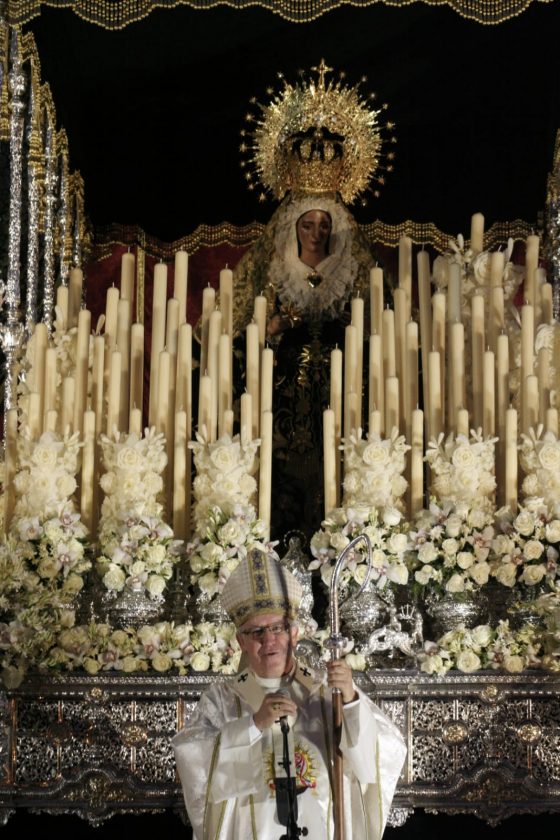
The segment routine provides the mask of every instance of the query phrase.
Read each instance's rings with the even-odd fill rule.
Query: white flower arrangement
[[[344,504],[345,508],[367,505],[373,508],[402,508],[402,498],[408,486],[403,474],[406,464],[406,453],[411,447],[406,444],[404,436],[399,435],[398,429],[393,428],[391,435],[386,440],[377,435],[369,435],[367,439],[362,439],[362,429],[358,430],[356,435],[351,435],[343,444],[345,466],[343,483],[344,493]]]
[[[522,505],[516,515],[507,508],[498,511],[496,515],[496,535],[492,543],[491,575],[500,583],[509,588],[517,588],[527,596],[534,597],[542,592],[544,587],[554,582],[558,574],[558,563],[560,555],[560,517],[553,515],[541,499],[534,498]]]
[[[525,474],[522,484],[522,493],[527,500],[539,500],[550,509],[552,515],[560,515],[560,442],[552,432],[544,431],[543,426],[539,425],[536,429],[530,429],[528,434],[522,434],[519,449],[519,456],[520,464]]]
[[[471,508],[478,507],[491,512],[494,507],[494,495],[496,487],[495,472],[495,444],[498,438],[492,437],[484,438],[480,429],[471,431],[470,437],[452,432],[446,437],[442,432],[437,439],[432,438],[429,442],[424,460],[429,464],[431,472],[431,494],[440,504],[468,504]]]
[[[44,662],[47,667],[74,670],[82,669],[92,675],[103,672],[112,671],[128,673],[154,671],[158,673],[174,672],[182,676],[193,671],[232,674],[237,671],[241,652],[237,643],[235,625],[228,624],[217,627],[208,623],[193,626],[189,623],[176,625],[172,622],[159,622],[152,625],[145,625],[137,629],[132,627],[116,630],[107,624],[92,624],[63,629],[58,635]]]
[[[199,433],[189,445],[193,450],[196,475],[193,483],[194,507],[194,538],[187,546],[191,575],[191,584],[197,588],[207,602],[221,592],[228,577],[252,547],[275,555],[272,543],[266,542],[266,527],[258,517],[255,507],[257,485],[254,475],[258,466],[257,451],[260,441],[254,440],[242,445],[239,435],[232,437],[225,435],[215,442],[210,443]]]
[[[226,434],[213,443],[208,442],[205,437],[197,432],[196,439],[188,444],[193,451],[193,457],[196,473],[193,485],[194,504],[193,513],[195,529],[199,534],[203,533],[209,511],[218,508],[231,509],[236,505],[247,507],[256,503],[257,483],[255,477],[258,467],[257,451],[260,444],[259,439],[242,444],[239,435],[232,437]]]
[[[476,253],[469,248],[465,248],[465,242],[463,237],[460,233],[455,240],[449,239],[448,244],[448,250],[442,255],[435,258],[433,265],[433,280],[439,291],[445,291],[448,285],[449,271],[449,264],[459,265],[461,277],[461,310],[464,317],[469,318],[470,312],[470,300],[474,294],[482,294],[488,299],[491,282],[490,272],[491,252],[487,251]],[[523,267],[514,265],[511,261],[514,245],[513,239],[509,237],[504,256],[504,269],[500,280],[500,284],[504,291],[504,301],[508,302],[513,300],[518,289],[523,281],[525,272]]]
[[[420,511],[415,519],[410,532],[411,550],[408,556],[409,569],[414,573],[414,589],[430,593],[439,598],[447,594],[461,598],[478,589],[488,582],[491,570],[489,557],[495,533],[493,525],[493,513],[482,507],[472,507],[466,503],[448,503],[441,505],[432,500],[429,509]]]
[[[272,543],[266,542],[265,525],[258,517],[252,505],[235,504],[231,506],[215,507],[209,510],[204,524],[200,531],[187,546],[187,554],[191,572],[190,579],[191,585],[196,586],[205,599],[209,600],[221,592],[230,574],[253,547],[268,553],[274,553]]]
[[[335,508],[311,539],[310,549],[314,558],[308,566],[309,570],[319,569],[323,584],[329,588],[337,556],[358,534],[367,534],[372,546],[372,571],[370,579],[377,589],[383,590],[394,585],[405,585],[408,581],[408,570],[405,560],[409,547],[408,524],[404,521],[402,513],[395,507],[386,509],[381,513],[374,507]],[[358,590],[364,582],[367,571],[367,549],[365,541],[361,541],[349,553],[339,578],[342,593],[350,594]]]
[[[421,671],[432,675],[443,676],[452,668],[465,673],[472,673],[483,669],[504,670],[510,673],[519,673],[528,668],[537,668],[541,666],[539,655],[541,645],[538,631],[531,625],[524,625],[519,631],[511,631],[508,621],[500,621],[497,627],[482,625],[469,629],[461,625],[441,637],[438,642],[425,642],[423,650],[417,655]]]
[[[97,569],[105,587],[112,592],[122,592],[127,586],[130,590],[145,592],[152,600],[161,602],[168,582],[172,575],[174,565],[179,561],[182,551],[182,541],[173,539],[173,530],[162,519],[163,508],[156,498],[163,488],[162,474],[167,462],[164,437],[152,428],[145,431],[144,436],[116,432],[112,438],[104,436],[100,438],[105,469],[100,481],[105,497],[102,505],[99,529],[100,555],[97,560]]]

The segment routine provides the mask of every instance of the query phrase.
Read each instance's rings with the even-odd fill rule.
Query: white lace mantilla
[[[269,279],[283,306],[293,306],[304,319],[334,319],[339,315],[350,296],[358,270],[358,264],[352,253],[352,232],[349,220],[349,214],[344,205],[329,197],[309,197],[293,200],[286,207],[284,215],[277,222],[275,253],[269,271]],[[299,259],[296,224],[301,215],[311,210],[321,210],[330,214],[332,221],[332,230],[329,243],[330,254],[313,270]],[[322,277],[320,284],[314,287],[309,284],[308,277],[315,272]]]

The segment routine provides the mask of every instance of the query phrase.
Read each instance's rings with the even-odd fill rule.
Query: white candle
[[[404,289],[406,295],[405,312],[405,322],[410,321],[411,311],[412,268],[412,240],[407,236],[401,236],[399,240],[398,255],[398,284],[400,288]]]
[[[96,416],[96,434],[99,435],[103,429],[104,401],[104,397],[105,337],[97,334],[94,338],[93,358],[92,381],[91,406]]]
[[[440,357],[440,389],[442,404],[442,422],[445,415],[445,403],[446,359],[446,331],[445,327],[446,319],[446,297],[443,293],[437,292],[432,297],[432,350],[438,352]]]
[[[93,529],[93,515],[95,468],[95,440],[96,436],[95,431],[96,419],[94,411],[89,410],[84,412],[83,419],[83,435],[84,445],[82,451],[82,463],[80,489],[81,494],[80,499],[81,517],[91,536]]]
[[[514,408],[509,408],[506,413],[505,434],[506,438],[505,457],[505,502],[509,507],[512,513],[517,514],[517,501],[518,493],[517,489],[518,477],[518,461],[517,442],[518,438],[517,423],[517,412]]]
[[[271,496],[272,460],[272,412],[263,412],[261,420],[261,426],[260,435],[261,441],[259,467],[259,517],[263,522],[265,526],[265,535],[268,539],[270,528]]]
[[[334,413],[332,409],[326,409],[323,413],[323,449],[324,471],[324,512],[325,518],[337,505],[336,451],[335,434],[335,424]]]
[[[382,319],[384,308],[383,277],[383,272],[381,268],[375,267],[370,270],[370,327],[372,332],[382,336]]]
[[[91,314],[89,310],[85,309],[79,311],[77,323],[78,328],[76,346],[76,384],[73,423],[74,430],[81,434],[83,429],[83,416],[87,407],[88,385],[89,350],[91,326]]]
[[[545,282],[541,286],[541,301],[542,323],[547,324],[552,324],[554,319],[553,312],[553,288],[551,283]]]
[[[372,334],[370,338],[369,369],[369,401],[368,408],[370,417],[374,410],[378,410],[382,419],[384,410],[384,388],[383,371],[382,348],[381,336],[377,334]]]
[[[449,424],[453,425],[458,409],[466,406],[465,393],[465,364],[464,327],[461,322],[456,322],[449,325],[450,333],[450,403]]]
[[[119,428],[122,432],[127,428],[129,417],[130,366],[130,362],[131,350],[130,346],[131,336],[131,301],[127,300],[118,300],[117,315],[117,347],[121,355],[121,370],[120,389]]]
[[[233,437],[234,413],[232,409],[224,410],[223,419],[223,434],[229,436],[230,438]]]
[[[485,344],[484,310],[485,306],[484,295],[475,293],[471,298],[471,340],[472,380],[473,412],[474,428],[482,427],[483,407],[483,383],[482,379]]]
[[[131,411],[138,408],[142,413],[143,403],[144,363],[144,325],[141,323],[134,323],[131,327],[131,352],[130,375],[130,387],[129,402]]]
[[[393,428],[399,429],[399,383],[397,377],[387,377],[385,381],[385,432],[386,436],[391,435]]]
[[[456,427],[457,435],[462,435],[469,438],[469,426],[470,426],[468,409],[463,408],[458,408],[456,415]]]
[[[56,300],[57,320],[60,321],[60,330],[65,331],[68,327],[68,286],[62,285],[57,286]]]
[[[407,381],[405,390],[406,406],[405,419],[407,432],[411,429],[412,414],[419,402],[418,381],[418,324],[414,321],[409,321],[406,326],[406,363]]]
[[[260,295],[255,297],[254,301],[253,318],[258,327],[259,345],[261,351],[264,347],[266,336],[267,312],[268,302],[266,296]]]
[[[490,348],[495,351],[496,349],[497,338],[504,328],[505,323],[504,316],[504,289],[500,286],[495,286],[490,289],[490,298],[489,339],[488,343]]]
[[[401,428],[405,428],[405,421],[407,405],[406,402],[406,386],[408,378],[407,370],[406,347],[406,324],[407,302],[405,289],[397,287],[394,291],[395,333],[396,361],[396,374],[399,379],[400,392],[399,395],[400,417],[400,424]]]
[[[418,409],[412,410],[411,433],[411,448],[410,513],[411,519],[419,511],[423,508],[423,458],[424,454],[423,437],[424,415],[422,410]]]
[[[140,439],[142,436],[142,413],[141,409],[137,408],[131,408],[129,418],[129,433],[136,434]]]
[[[105,320],[104,326],[105,342],[105,351],[104,355],[105,361],[105,374],[108,379],[112,349],[115,349],[117,338],[117,322],[118,312],[119,290],[113,285],[107,290],[106,297]]]
[[[198,433],[208,441],[209,437],[211,394],[211,378],[207,375],[200,376],[199,389],[198,422]]]
[[[219,376],[218,379],[218,414],[219,436],[223,436],[226,432],[225,426],[227,421],[226,414],[230,411],[232,403],[232,363],[231,336],[225,332],[219,336],[218,359]]]
[[[505,265],[505,259],[503,251],[495,251],[490,254],[490,283],[491,287],[503,285],[503,276]]]
[[[383,322],[382,335],[383,354],[384,378],[396,376],[396,359],[395,336],[395,313],[388,308],[383,311],[382,318]]]
[[[440,354],[436,351],[429,352],[428,367],[428,391],[429,395],[428,402],[429,417],[428,421],[429,437],[437,439],[443,427],[442,406],[442,397],[440,367]]]
[[[369,422],[368,440],[379,439],[381,436],[381,424],[382,418],[381,411],[375,409],[370,413]]]
[[[180,324],[179,331],[176,382],[176,405],[179,410],[185,410],[187,417],[187,436],[190,441],[192,426],[192,328],[189,323]]]
[[[120,408],[120,386],[122,363],[122,357],[120,351],[114,349],[111,354],[108,393],[107,425],[106,430],[106,434],[112,438],[115,429],[119,430]]]
[[[62,435],[72,434],[73,430],[73,409],[75,397],[75,380],[72,376],[63,378],[62,387],[61,422],[61,427]]]
[[[208,365],[207,357],[208,351],[208,335],[210,315],[215,308],[216,295],[215,288],[208,286],[203,289],[202,300],[201,331],[200,368],[202,372],[206,372]]]
[[[531,428],[537,429],[539,415],[539,404],[538,377],[535,375],[526,376],[524,383],[524,392],[525,398],[523,403],[525,407],[524,414],[524,421],[525,425],[523,430],[527,435]]]
[[[78,322],[78,314],[80,310],[82,301],[83,273],[81,269],[77,268],[72,268],[69,273],[68,294],[68,329],[76,327]]]
[[[539,419],[539,423],[545,423],[547,410],[550,406],[550,369],[552,360],[549,348],[545,347],[541,347],[538,352],[537,359],[537,373],[539,397],[539,409],[538,413]]]
[[[32,440],[37,441],[41,434],[42,428],[40,409],[40,395],[36,392],[30,392],[28,396],[28,406],[27,410],[28,416],[28,426],[30,434]]]
[[[45,359],[48,342],[48,333],[46,325],[42,322],[35,324],[34,333],[34,352],[32,369],[28,384],[30,388],[38,393],[40,398],[40,413],[41,423],[43,418],[45,398]]]
[[[56,433],[57,429],[58,417],[58,411],[50,409],[45,413],[44,426],[44,430],[52,433]]]
[[[421,350],[421,369],[424,373],[423,378],[423,403],[426,409],[429,400],[428,389],[428,355],[432,347],[431,322],[431,286],[429,254],[423,250],[418,252],[417,257],[418,286],[419,306],[420,332],[419,338]],[[425,419],[428,420],[428,414],[425,410]]]
[[[244,446],[253,440],[252,431],[252,418],[253,414],[252,403],[252,397],[250,393],[246,392],[241,395],[240,402],[240,437],[241,445]]]
[[[135,259],[134,254],[127,252],[122,255],[121,262],[120,291],[120,298],[129,301],[131,306],[131,312],[134,299],[135,271]]]
[[[222,314],[223,331],[231,337],[233,332],[233,272],[227,267],[220,271],[219,280],[220,306],[220,310]]]
[[[252,396],[252,428],[251,439],[259,438],[259,416],[260,412],[259,397],[260,365],[259,342],[259,335],[257,323],[253,322],[246,326],[246,382],[247,392]]]
[[[459,264],[452,262],[449,267],[448,300],[448,305],[447,314],[449,323],[453,323],[461,321],[461,272]]]
[[[483,249],[484,223],[485,221],[482,213],[476,213],[471,216],[470,249],[475,253],[480,253]]]
[[[163,263],[157,263],[154,267],[152,312],[152,329],[150,359],[149,406],[149,427],[155,425],[157,408],[159,355],[163,351],[165,344],[167,296],[167,266]]]
[[[493,351],[489,350],[484,352],[483,369],[483,432],[485,436],[493,436],[495,433],[495,356]]]
[[[186,432],[187,420],[185,411],[178,411],[175,415],[174,467],[173,472],[173,527],[175,539],[185,540],[187,536],[186,482],[187,466],[187,437]]]
[[[47,348],[45,355],[45,376],[44,399],[44,412],[57,409],[57,395],[58,391],[57,378],[57,352],[55,348]]]
[[[357,410],[358,426],[361,427],[362,409],[363,373],[363,347],[364,325],[364,300],[360,297],[352,298],[351,305],[351,323],[356,329],[355,367],[353,389],[357,396]]]
[[[524,299],[528,304],[535,305],[535,294],[536,282],[535,273],[538,266],[539,256],[539,237],[536,235],[528,235],[526,242],[525,265]]]
[[[179,301],[179,326],[187,321],[187,299],[188,277],[188,252],[180,250],[175,253],[174,272],[174,280],[173,297]]]
[[[273,350],[269,348],[265,348],[262,352],[261,357],[261,389],[260,393],[261,401],[261,413],[267,411],[272,411],[273,395],[273,373],[274,355]]]
[[[546,413],[546,417],[545,424],[546,431],[551,433],[558,439],[559,426],[558,409],[554,408],[549,408]]]

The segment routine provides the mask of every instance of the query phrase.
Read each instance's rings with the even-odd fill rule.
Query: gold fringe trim
[[[76,15],[88,22],[109,30],[119,30],[146,17],[156,8],[171,9],[183,5],[196,9],[206,10],[220,6],[241,9],[257,6],[268,9],[288,21],[295,23],[307,23],[320,17],[326,13],[345,5],[366,7],[379,3],[394,7],[406,7],[419,0],[308,0],[304,3],[299,0],[73,0],[7,0],[6,20],[12,25],[24,24],[40,14],[41,6],[60,8],[72,8]],[[554,0],[421,0],[428,6],[448,6],[462,17],[486,25],[500,24],[522,13],[534,3],[550,3]]]
[[[165,242],[147,234],[138,226],[116,224],[97,230],[92,253],[93,260],[101,260],[109,257],[115,244],[127,247],[139,246],[151,257],[157,260],[171,261],[178,250],[185,250],[191,255],[201,248],[211,248],[223,245],[246,248],[252,245],[265,229],[265,224],[256,221],[241,227],[225,221],[217,226],[201,225],[192,233],[172,242]],[[449,240],[456,239],[454,235],[441,231],[434,223],[419,223],[409,220],[393,225],[378,220],[360,226],[368,241],[396,249],[402,236],[409,236],[416,245],[430,246],[442,253],[447,249]],[[536,225],[518,219],[513,221],[495,222],[484,234],[484,247],[488,250],[495,249],[510,238],[516,241],[525,241],[528,235],[535,232]]]

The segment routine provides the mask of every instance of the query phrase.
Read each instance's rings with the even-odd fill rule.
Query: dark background
[[[379,4],[366,8],[341,7],[307,24],[293,24],[262,8],[239,10],[228,8],[159,10],[120,31],[108,31],[80,19],[70,10],[46,9],[25,28],[34,32],[41,60],[43,80],[50,82],[59,120],[68,132],[72,165],[84,176],[87,211],[96,226],[110,223],[137,224],[149,233],[168,242],[190,233],[201,223],[267,221],[276,205],[272,201],[262,204],[245,187],[240,168],[239,137],[251,96],[267,102],[266,87],[278,88],[277,71],[296,82],[298,69],[316,65],[322,57],[354,85],[365,73],[364,93],[374,92],[389,105],[388,117],[397,124],[397,160],[380,197],[353,211],[360,222],[432,221],[448,233],[469,235],[471,213],[481,211],[488,227],[494,222],[520,218],[533,225],[545,203],[547,174],[551,169],[555,137],[560,124],[558,49],[560,3],[533,3],[526,12],[500,25],[483,25],[462,18],[452,10],[418,3],[399,9]]]
[[[388,117],[397,123],[397,160],[379,199],[353,211],[360,222],[430,221],[452,234],[469,232],[471,213],[484,212],[487,224],[519,218],[536,224],[545,202],[547,174],[551,168],[555,137],[560,125],[558,38],[560,31],[560,4],[534,4],[520,16],[497,26],[485,26],[463,19],[449,9],[416,4],[399,10],[379,5],[364,9],[340,8],[308,24],[292,24],[263,9],[160,10],[116,33],[84,22],[69,10],[46,9],[24,29],[34,32],[41,60],[43,80],[50,82],[59,120],[69,137],[72,166],[84,176],[87,212],[96,227],[111,223],[138,224],[148,233],[170,242],[192,232],[200,224],[266,222],[275,206],[271,201],[261,205],[245,188],[239,165],[239,134],[251,96],[264,97],[267,86],[277,87],[278,70],[295,82],[297,70],[317,64],[322,57],[354,83],[365,73],[364,92],[377,91],[380,101],[389,103]],[[2,829],[2,838],[13,840],[31,832],[44,837],[116,840],[139,831],[188,840],[191,834],[174,814],[114,817],[95,828],[77,817],[17,812]],[[503,840],[534,833],[544,840],[557,838],[557,816],[516,816],[492,827],[472,816],[416,813],[401,829],[387,829],[386,840],[469,838]]]

